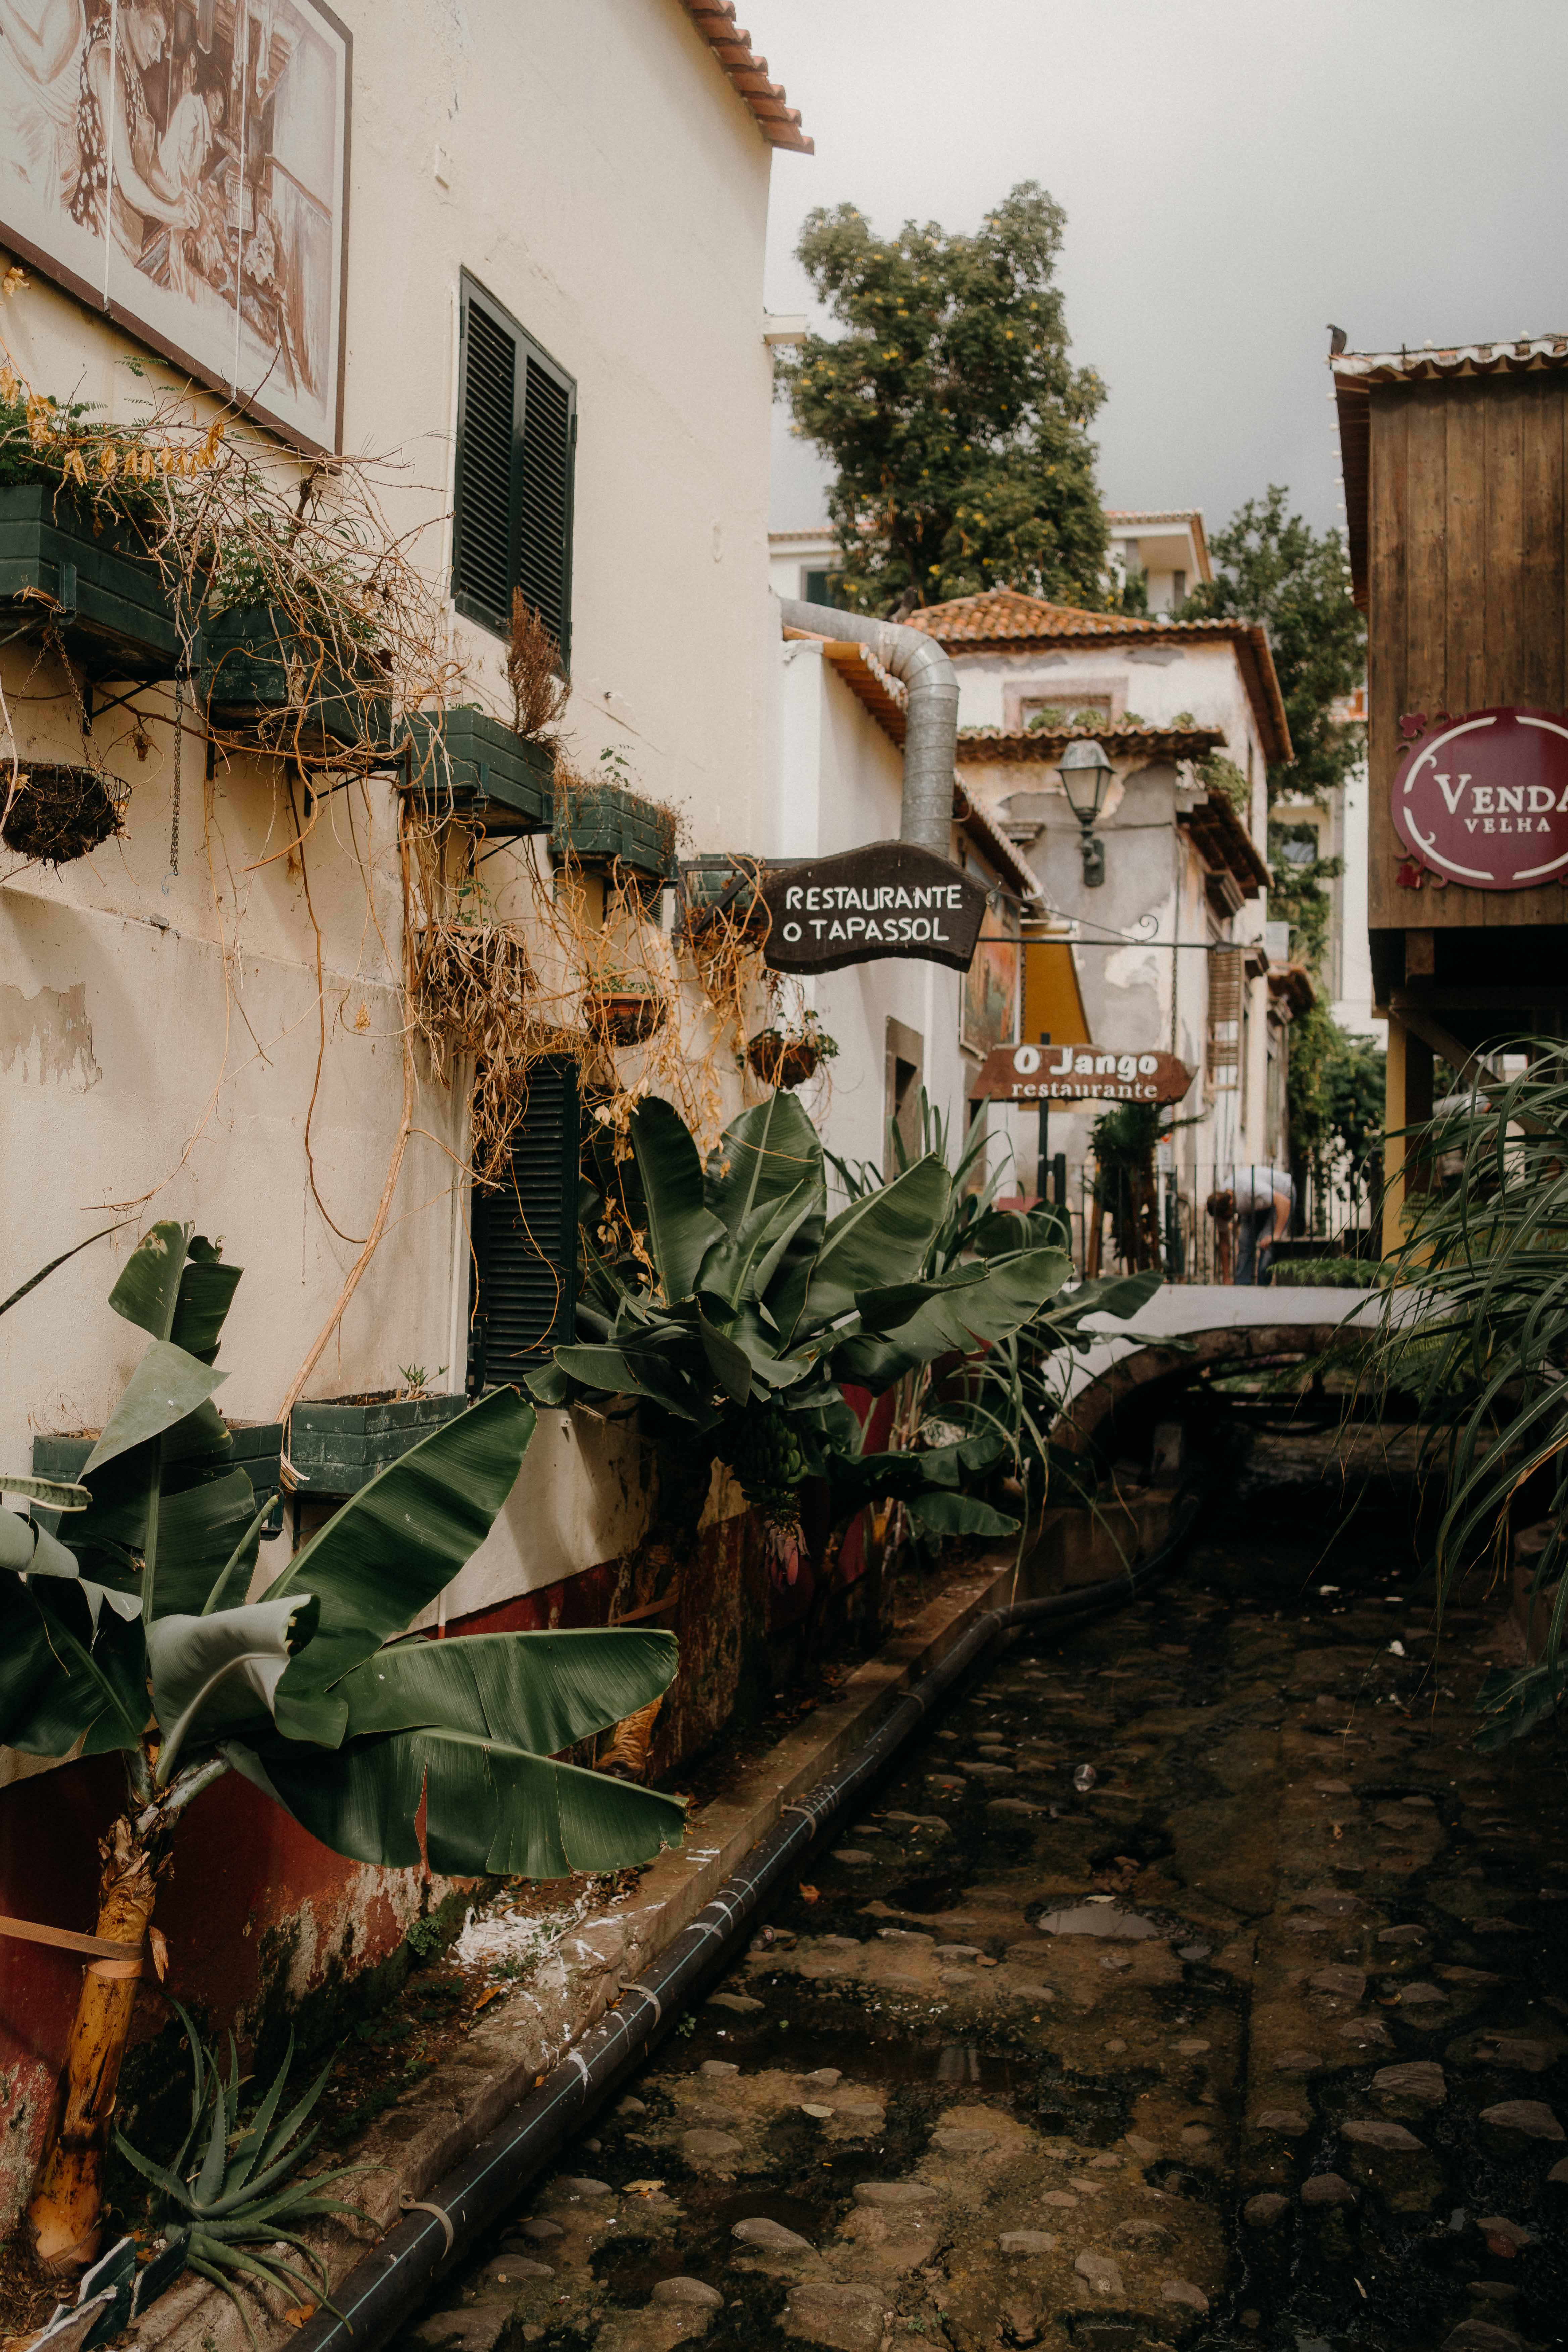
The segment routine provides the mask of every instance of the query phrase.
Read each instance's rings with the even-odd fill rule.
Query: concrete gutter
[[[375,2165],[352,2189],[376,2224],[375,2231],[336,2230],[316,2242],[334,2288],[363,2258],[369,2245],[478,2146],[689,1925],[789,1805],[867,1744],[910,1686],[939,1664],[988,1611],[1084,1580],[1068,1532],[1085,1514],[1055,1512],[1023,1571],[1010,1554],[994,1553],[931,1601],[907,1629],[851,1675],[839,1699],[818,1709],[741,1774],[732,1789],[695,1814],[682,1851],[664,1853],[641,1881],[636,1898],[584,1921],[510,1995],[494,2002],[462,2044],[351,2147],[334,2153],[334,2160]],[[132,2327],[127,2339],[149,2352],[252,2352],[240,2314],[223,2293],[192,2278],[163,2298]],[[270,2328],[254,2305],[251,2315],[262,2348],[294,2342],[296,2330],[282,2321],[285,2299],[272,2297]],[[1109,1535],[1099,1574],[1116,1574],[1123,1561]]]

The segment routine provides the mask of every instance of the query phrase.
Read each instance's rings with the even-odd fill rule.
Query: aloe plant
[[[331,2073],[331,2060],[279,2120],[278,2112],[293,2061],[292,2033],[279,2070],[248,2125],[240,2128],[241,2076],[237,2051],[230,2036],[228,2082],[184,2008],[174,2002],[192,2055],[190,2124],[170,2162],[162,2166],[139,2150],[117,2129],[113,2137],[121,2154],[158,2192],[159,2218],[172,2248],[183,2250],[184,2267],[210,2280],[233,2300],[253,2345],[257,2336],[236,2284],[250,2281],[325,2301],[329,2273],[301,2231],[303,2224],[342,2217],[370,2221],[363,2209],[328,2192],[373,2166],[345,2165],[300,2179],[298,2171],[318,2134],[304,2127]],[[284,2244],[298,2251],[303,2270],[277,2251]]]
[[[240,1270],[187,1226],[162,1223],[143,1236],[110,1296],[113,1310],[148,1334],[148,1345],[73,1489],[32,1481],[31,1500],[58,1507],[69,1540],[38,1519],[0,1510],[0,1742],[33,1755],[123,1754],[129,1802],[105,1837],[96,1934],[133,1952],[142,1948],[180,1816],[226,1771],[238,1770],[335,1852],[373,1865],[414,1866],[423,1859],[416,1819],[425,1805],[424,1857],[444,1874],[552,1876],[640,1863],[681,1835],[680,1802],[553,1759],[662,1694],[676,1669],[673,1637],[639,1630],[494,1634],[431,1642],[399,1640],[484,1538],[513,1485],[534,1428],[533,1409],[512,1390],[500,1391],[437,1430],[358,1491],[251,1601],[263,1518],[211,1398],[226,1377],[214,1361]],[[46,2268],[78,2271],[97,2248],[110,2119],[136,1984],[110,1964],[88,1968],[68,2050],[58,2122],[28,2211],[34,2247]]]

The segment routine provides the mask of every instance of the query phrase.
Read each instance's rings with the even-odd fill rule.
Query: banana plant
[[[733,1121],[705,1167],[679,1114],[657,1098],[637,1105],[629,1129],[647,1222],[647,1256],[605,1260],[594,1247],[594,1203],[583,1219],[584,1291],[576,1317],[588,1339],[556,1350],[552,1363],[528,1383],[538,1402],[636,1400],[645,1432],[668,1453],[730,1466],[749,1499],[788,1521],[808,1477],[827,1479],[834,1528],[841,1528],[871,1495],[894,1492],[943,1533],[1005,1534],[1017,1523],[961,1490],[961,1478],[1000,1453],[989,1437],[920,1453],[867,1454],[858,1420],[843,1395],[847,1381],[879,1392],[941,1357],[993,1346],[1040,1316],[1071,1273],[1061,1247],[997,1227],[996,1252],[931,1265],[932,1245],[952,1211],[954,1184],[939,1151],[911,1160],[892,1182],[867,1186],[830,1217],[822,1142],[794,1095],[781,1091]]]
[[[153,1226],[126,1263],[109,1304],[149,1340],[74,1488],[4,1477],[34,1503],[30,1517],[0,1509],[0,1742],[34,1756],[122,1754],[128,1804],[104,1838],[96,1934],[133,1955],[142,1951],[180,1817],[203,1791],[231,1769],[257,1784],[329,1848],[365,1864],[405,1868],[422,1859],[416,1816],[425,1807],[424,1854],[437,1872],[550,1876],[638,1864],[681,1837],[680,1802],[553,1759],[663,1694],[676,1668],[673,1637],[636,1629],[401,1640],[484,1538],[513,1485],[534,1428],[534,1410],[513,1390],[498,1391],[410,1449],[330,1518],[253,1598],[263,1518],[215,1405],[220,1332],[242,1270],[184,1224]],[[89,1965],[70,2036],[56,2125],[28,2210],[32,2243],[45,2268],[74,2273],[90,2260],[100,2235],[104,2152],[135,1991],[136,1963],[107,1959]]]
[[[928,1489],[911,1471],[886,1475],[868,1519],[866,1555],[877,1614],[883,1567],[908,1534],[918,1547],[961,1526],[965,1497],[942,1492],[938,1477],[956,1485],[1005,1469],[1037,1507],[1045,1500],[1051,1431],[1061,1399],[1060,1366],[1068,1351],[1092,1344],[1086,1319],[1105,1313],[1121,1319],[1136,1312],[1161,1284],[1152,1273],[1077,1283],[971,1354],[952,1318],[963,1295],[946,1306],[940,1297],[921,1311],[931,1339],[946,1335],[952,1346],[889,1377],[897,1368],[868,1363],[861,1375],[869,1385],[889,1387],[893,1402],[889,1437],[893,1456],[930,1465]],[[920,1137],[925,1151],[951,1167],[948,1211],[931,1241],[920,1275],[924,1280],[960,1279],[963,1267],[1071,1241],[1066,1212],[1040,1202],[1032,1208],[1004,1209],[996,1205],[1007,1165],[1005,1154],[985,1171],[986,1132],[979,1113],[962,1138],[921,1087],[919,1098]],[[867,1197],[888,1181],[876,1164],[835,1160],[832,1163],[851,1200]],[[894,1165],[900,1172],[910,1164],[911,1152],[896,1126],[890,1137]],[[965,1433],[960,1443],[932,1444],[933,1434]],[[1027,1540],[1027,1510],[1016,1528],[1020,1552]]]

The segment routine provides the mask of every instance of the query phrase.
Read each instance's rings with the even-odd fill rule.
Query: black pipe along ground
[[[340,2284],[331,2308],[324,2304],[292,2339],[299,2352],[375,2352],[409,2321],[447,2262],[504,2213],[575,2127],[612,2092],[704,1983],[727,1964],[733,1947],[769,1894],[805,1856],[829,1824],[868,1788],[970,1665],[1005,1633],[1077,1619],[1126,1605],[1170,1569],[1191,1532],[1205,1497],[1193,1492],[1181,1502],[1171,1535],[1155,1552],[1113,1577],[1068,1592],[1000,1606],[978,1617],[937,1665],[904,1694],[858,1754],[784,1809],[780,1820],[647,1973],[624,1988],[617,2003],[473,2151],[419,2200]]]

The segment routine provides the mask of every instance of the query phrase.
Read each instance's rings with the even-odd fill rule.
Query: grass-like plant
[[[172,2242],[184,2239],[185,2266],[219,2287],[234,2302],[253,2344],[258,2340],[237,2285],[256,2281],[310,2301],[326,2300],[329,2273],[301,2232],[302,2225],[333,2217],[372,2221],[363,2209],[329,2192],[353,2175],[376,2168],[360,2163],[299,2178],[299,2169],[317,2137],[318,2127],[303,2128],[325,2085],[331,2060],[281,2120],[277,2116],[293,2058],[292,2034],[276,2075],[247,2126],[239,2126],[241,2075],[237,2050],[231,2035],[227,2080],[185,2011],[175,2002],[193,2060],[190,2126],[168,2165],[160,2165],[134,2147],[118,2129],[113,2137],[121,2154],[160,2194],[159,2218]],[[285,2244],[298,2251],[303,2269],[277,2251]]]
[[[1406,1136],[1406,1162],[1426,1188],[1413,1191],[1404,1241],[1386,1274],[1383,1313],[1368,1361],[1373,1390],[1387,1403],[1397,1391],[1413,1401],[1422,1430],[1421,1470],[1441,1483],[1442,1508],[1432,1553],[1440,1606],[1466,1569],[1489,1553],[1502,1567],[1521,1513],[1545,1521],[1545,1538],[1535,1559],[1533,1591],[1549,1595],[1542,1657],[1521,1669],[1496,1669],[1481,1690],[1482,1748],[1501,1747],[1551,1717],[1568,1685],[1563,1649],[1568,1607],[1568,1049],[1558,1040],[1534,1041],[1524,1074],[1480,1091]]]

